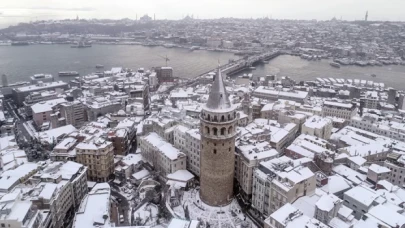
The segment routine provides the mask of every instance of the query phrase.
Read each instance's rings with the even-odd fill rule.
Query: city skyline
[[[90,19],[91,18],[119,19],[124,18],[137,19],[135,18],[147,14],[151,16],[156,15],[156,19],[168,19],[173,20],[180,19],[187,15],[194,15],[195,18],[208,19],[225,17],[246,18],[256,18],[267,17],[277,19],[300,19],[309,20],[313,19],[322,20],[328,20],[334,17],[346,20],[363,20],[366,12],[369,11],[369,20],[374,21],[405,21],[405,15],[402,14],[401,9],[405,6],[405,2],[398,0],[394,0],[390,5],[382,4],[376,0],[342,1],[334,0],[326,2],[313,0],[291,0],[287,1],[273,0],[269,1],[257,0],[250,1],[242,0],[238,0],[234,1],[226,0],[219,2],[211,0],[202,2],[181,0],[171,1],[158,1],[142,3],[125,0],[112,1],[99,1],[91,0],[84,2],[74,0],[67,2],[57,2],[53,0],[45,0],[40,2],[31,0],[23,0],[16,2],[4,2],[0,3],[0,27],[5,27],[22,22],[26,22],[38,20],[59,19],[76,18],[77,14],[80,18]]]

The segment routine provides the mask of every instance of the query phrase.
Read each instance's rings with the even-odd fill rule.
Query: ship
[[[189,50],[191,51],[198,50],[201,48],[198,46],[192,46],[192,48],[191,46]]]
[[[96,66],[97,69],[104,68],[104,65],[98,64]]]
[[[11,45],[14,46],[25,46],[29,45],[29,43],[24,41],[15,41],[17,42],[12,42]]]
[[[73,48],[85,48],[92,47],[91,43],[86,42],[84,38],[83,38],[75,44],[70,47]]]
[[[331,62],[330,64],[331,66],[336,68],[340,68],[340,64],[335,62]]]
[[[173,44],[163,44],[163,46],[167,48],[172,48],[176,46]]]
[[[79,76],[79,73],[75,71],[65,71],[63,72],[59,72],[58,75],[61,76]]]

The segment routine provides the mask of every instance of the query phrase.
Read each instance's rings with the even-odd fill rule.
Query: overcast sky
[[[4,27],[12,24],[34,20],[76,18],[76,14],[81,18],[106,18],[117,19],[126,17],[133,19],[142,15],[147,14],[151,16],[156,13],[156,19],[179,19],[186,15],[193,15],[199,18],[216,18],[223,17],[254,18],[267,16],[278,19],[316,19],[323,20],[330,19],[334,17],[349,20],[363,19],[366,11],[369,10],[369,20],[401,20],[405,21],[405,0],[391,0],[387,1],[379,0],[201,0],[197,1],[195,0],[0,0],[0,27]]]

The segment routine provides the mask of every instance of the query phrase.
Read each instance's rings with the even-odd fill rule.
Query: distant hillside
[[[118,21],[84,21],[63,21],[51,23],[47,22],[23,23],[0,30],[0,33],[5,34],[9,34],[24,33],[32,35],[37,35],[46,33],[50,33],[59,32],[63,34],[98,34],[117,35],[122,32],[138,32],[147,29],[152,29],[157,25],[153,23],[136,23],[132,22],[126,23],[121,23]]]

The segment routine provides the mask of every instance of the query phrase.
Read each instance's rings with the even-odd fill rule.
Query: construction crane
[[[164,59],[166,63],[166,68],[167,66],[167,62],[171,60],[167,57],[167,54],[166,57],[160,55],[158,56]]]

